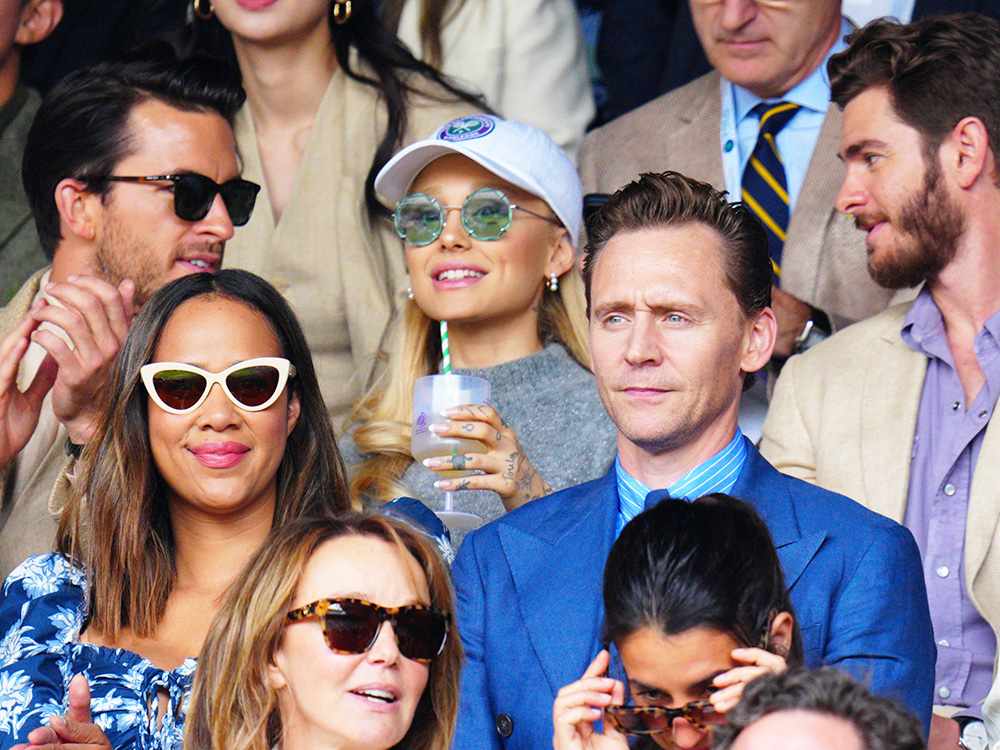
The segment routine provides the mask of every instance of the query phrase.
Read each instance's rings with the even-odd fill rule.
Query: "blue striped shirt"
[[[690,501],[707,494],[718,492],[727,493],[731,490],[747,458],[748,452],[743,434],[738,429],[733,440],[719,452],[687,473],[666,489],[671,497]],[[628,474],[621,465],[620,459],[616,456],[615,467],[619,497],[619,509],[616,534],[620,534],[625,525],[644,509],[645,498],[652,489]]]

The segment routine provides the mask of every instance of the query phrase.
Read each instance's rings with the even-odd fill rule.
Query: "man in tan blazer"
[[[791,211],[781,257],[780,285],[772,293],[780,332],[774,355],[783,358],[835,329],[883,310],[894,294],[875,285],[867,275],[864,235],[834,209],[834,200],[845,172],[836,155],[842,116],[830,103],[825,64],[831,54],[843,47],[842,36],[850,27],[840,16],[840,0],[778,3],[735,0],[690,0],[695,29],[715,71],[663,96],[591,133],[584,143],[579,162],[585,193],[610,193],[646,172],[676,171],[726,190],[734,200],[741,197],[742,175],[756,144],[759,117],[750,110],[754,102],[785,99],[803,106],[776,137],[786,169]]]
[[[986,697],[993,675],[1000,619],[1000,426],[993,419],[1000,383],[1000,189],[996,164],[1000,137],[1000,23],[972,14],[923,20],[905,27],[885,22],[858,32],[845,56],[831,66],[833,98],[845,110],[841,148],[848,169],[837,204],[867,231],[870,274],[887,289],[923,285],[914,303],[897,305],[840,333],[784,365],[765,424],[761,451],[779,470],[849,496],[910,528],[920,546],[938,651],[935,699],[948,712],[958,711],[958,722],[936,718],[930,747],[955,747],[961,728],[964,747],[980,747],[976,706]]]
[[[23,177],[40,239],[52,265],[33,275],[0,313],[0,331],[6,356],[0,371],[18,362],[16,383],[23,396],[0,386],[0,460],[19,450],[0,474],[0,576],[5,576],[29,554],[51,551],[58,516],[73,470],[72,461],[92,436],[105,405],[103,391],[134,310],[165,283],[191,273],[218,269],[226,242],[234,233],[234,220],[245,221],[232,197],[240,174],[231,122],[244,97],[235,69],[227,76],[214,60],[195,59],[183,66],[162,50],[121,63],[103,64],[71,74],[51,91],[39,108],[25,147]]]

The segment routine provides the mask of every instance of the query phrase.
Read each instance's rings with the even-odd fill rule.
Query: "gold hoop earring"
[[[214,11],[214,6],[212,5],[211,0],[207,0],[208,5],[208,9],[206,12],[203,8],[206,0],[192,0],[192,7],[196,16],[203,20],[209,20],[213,17]]]
[[[341,25],[345,24],[350,18],[352,10],[351,0],[335,0],[333,8],[333,18],[336,24]]]

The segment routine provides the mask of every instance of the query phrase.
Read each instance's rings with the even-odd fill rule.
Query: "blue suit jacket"
[[[619,499],[614,468],[605,477],[538,499],[465,537],[453,569],[459,627],[466,654],[454,750],[514,749],[529,750],[552,746],[552,703],[560,688],[578,679],[599,650],[603,621],[602,585],[605,560],[614,541]],[[806,665],[834,665],[868,683],[876,692],[898,698],[929,726],[936,654],[918,550],[909,530],[843,497],[779,473],[749,444],[750,453],[731,494],[750,502],[765,520],[774,540],[802,632]]]

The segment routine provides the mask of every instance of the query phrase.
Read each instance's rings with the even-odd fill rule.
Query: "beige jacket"
[[[782,288],[796,297],[827,312],[836,328],[883,311],[894,295],[875,284],[868,275],[864,233],[854,227],[852,219],[836,211],[833,204],[845,177],[845,168],[837,157],[842,119],[839,109],[831,104],[820,133],[788,229],[782,256]],[[611,193],[646,172],[676,171],[725,190],[719,131],[721,116],[720,76],[713,72],[661,97],[589,134],[580,153],[580,169],[585,192]]]
[[[31,467],[18,467],[19,455],[0,475],[0,577],[4,578],[29,555],[51,552],[58,523],[58,514],[69,496],[70,488],[69,479],[76,462],[66,456],[64,445],[68,432],[59,424],[55,439],[45,452],[40,462]],[[5,337],[27,314],[38,291],[40,279],[49,268],[44,268],[30,277],[7,306],[0,310],[0,338]],[[30,480],[18,497],[13,497],[13,475],[16,468],[30,472]],[[50,401],[46,399],[42,408],[51,409]],[[19,380],[19,387],[27,386]]]
[[[899,333],[911,303],[892,306],[879,315],[842,331],[804,354],[790,358],[781,372],[764,426],[760,452],[780,471],[845,495],[890,518],[902,523],[908,494],[911,455],[927,359],[906,345]],[[966,532],[965,561],[966,582],[974,605],[995,631],[1000,634],[1000,423],[1000,418],[994,417],[988,425],[971,487]]]
[[[288,203],[276,227],[248,106],[238,113],[234,129],[244,165],[243,177],[263,185],[252,219],[226,245],[225,266],[247,269],[267,279],[286,297],[299,317],[311,349],[324,399],[337,427],[368,380],[389,314],[407,287],[403,248],[389,221],[381,221],[374,231],[370,229],[364,205],[364,183],[385,123],[385,113],[374,88],[351,80],[339,70],[333,77],[315,118]],[[443,103],[422,97],[410,107],[407,143],[424,138],[445,122],[474,110],[469,104]]]

